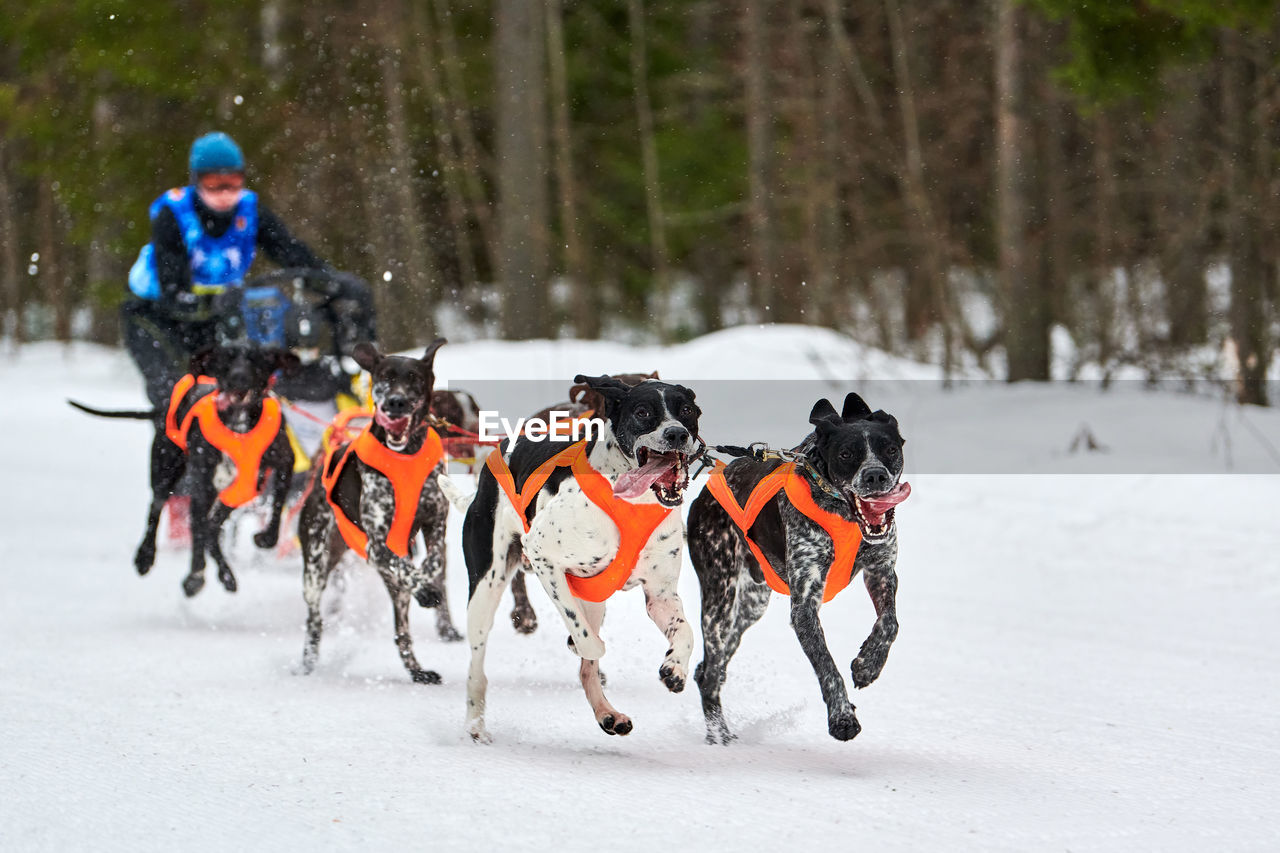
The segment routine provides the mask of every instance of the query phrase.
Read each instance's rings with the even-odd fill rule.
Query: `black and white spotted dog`
[[[439,673],[422,669],[414,655],[409,627],[409,603],[412,596],[424,607],[437,607],[437,631],[441,638],[452,642],[462,638],[451,622],[445,594],[445,534],[448,504],[438,485],[439,466],[428,476],[420,495],[410,541],[421,531],[426,551],[420,564],[400,556],[387,547],[387,536],[393,522],[395,501],[391,481],[350,453],[334,489],[335,499],[347,517],[356,521],[368,538],[368,562],[381,576],[393,603],[396,646],[402,661],[415,683],[439,683]],[[353,359],[371,374],[375,410],[371,433],[379,442],[397,453],[413,454],[421,449],[427,433],[428,404],[434,382],[433,360],[444,339],[435,340],[420,359],[382,355],[373,344],[361,343],[353,349]],[[309,609],[302,667],[304,674],[314,671],[322,629],[320,602],[329,577],[340,556],[347,550],[324,491],[317,482],[311,489],[300,513],[299,533],[304,562],[303,595]],[[317,459],[317,472],[323,463]]]
[[[612,563],[621,542],[617,524],[584,494],[568,468],[557,467],[528,507],[530,529],[526,533],[516,510],[487,467],[480,474],[477,491],[467,509],[462,541],[469,572],[468,639],[472,650],[467,686],[468,733],[477,741],[489,742],[484,719],[487,681],[484,671],[486,643],[502,593],[518,568],[533,572],[549,595],[569,632],[571,649],[581,658],[579,676],[597,723],[609,735],[624,735],[632,731],[633,721],[613,707],[603,693],[598,663],[606,648],[599,635],[606,604],[582,600],[571,592],[566,576],[592,577]],[[586,447],[588,463],[612,484],[613,494],[635,504],[646,503],[678,508],[664,517],[645,544],[624,588],[643,587],[648,614],[667,639],[668,647],[659,668],[659,678],[671,692],[683,691],[694,639],[677,592],[683,542],[683,522],[678,509],[688,482],[688,464],[700,444],[697,438],[699,412],[691,389],[651,379],[633,388],[609,376],[577,377],[604,396],[606,429]],[[503,453],[518,490],[538,466],[571,444],[568,440],[532,441],[523,437]],[[457,506],[465,505],[452,484],[443,485]]]
[[[810,483],[810,493],[820,508],[858,523],[862,536],[852,571],[861,574],[878,616],[851,667],[854,686],[862,689],[879,676],[898,629],[895,601],[896,589],[897,532],[893,507],[909,494],[909,485],[901,481],[904,443],[896,419],[882,411],[873,412],[857,394],[847,395],[841,415],[825,398],[814,406],[809,421],[817,428],[794,451],[838,496]],[[705,489],[691,504],[688,522],[690,555],[701,585],[704,658],[694,673],[701,695],[709,743],[727,743],[734,738],[725,721],[719,696],[729,661],[737,650],[744,631],[762,617],[772,592],[739,529],[713,495]],[[843,679],[826,644],[819,613],[834,550],[832,538],[780,491],[758,516],[749,533],[790,591],[791,621],[797,637],[818,678],[827,711],[829,733],[838,740],[850,740],[861,731]],[[728,465],[724,476],[740,506],[755,485],[783,461],[744,457]]]
[[[165,504],[186,477],[190,496],[192,551],[189,572],[182,584],[187,597],[196,595],[205,585],[206,553],[215,560],[219,581],[229,593],[237,591],[237,581],[220,545],[220,531],[233,510],[219,500],[219,491],[235,478],[236,466],[202,434],[199,420],[191,424],[185,449],[174,443],[166,433],[166,411],[103,411],[69,400],[72,406],[96,416],[153,420],[155,432],[150,452],[150,482],[152,493],[144,534],[135,554],[134,564],[139,575],[147,575],[155,562],[158,525]],[[196,402],[214,393],[216,418],[233,433],[247,433],[259,423],[274,372],[296,368],[298,357],[281,349],[260,348],[246,344],[224,344],[193,355],[189,367],[191,375],[212,377],[216,385],[195,384],[176,405],[176,421],[180,424]],[[285,430],[281,427],[263,453],[259,471],[259,484],[273,471],[268,522],[252,539],[259,548],[273,548],[277,542],[283,508],[292,477],[295,458]]]

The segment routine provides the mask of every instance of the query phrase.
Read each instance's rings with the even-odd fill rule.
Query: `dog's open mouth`
[[[634,499],[642,495],[646,489],[652,489],[660,504],[669,507],[678,506],[682,501],[684,492],[689,482],[688,454],[674,451],[661,453],[640,446],[635,453],[639,467],[623,473],[614,484],[614,496],[626,499]]]
[[[407,415],[393,419],[380,408],[375,412],[375,422],[386,431],[388,447],[393,450],[402,450],[408,443],[410,432],[411,417]]]
[[[911,489],[909,483],[903,482],[884,494],[865,497],[850,494],[849,498],[865,541],[874,542],[886,539],[893,528],[895,507],[910,495]]]
[[[238,392],[234,392],[223,389],[219,389],[215,401],[216,408],[223,411],[233,407],[242,408],[248,405],[252,400],[255,395],[252,391]]]

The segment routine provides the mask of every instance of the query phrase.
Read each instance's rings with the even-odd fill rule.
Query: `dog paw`
[[[468,733],[471,739],[475,743],[488,745],[492,743],[492,737],[487,731],[482,720],[473,720],[468,726]]]
[[[155,547],[140,546],[137,551],[134,560],[135,569],[140,576],[145,576],[154,565],[155,557]]]
[[[458,642],[464,639],[463,635],[450,623],[445,623],[437,626],[437,632],[440,639],[445,642]]]
[[[232,573],[228,571],[223,571],[219,570],[218,578],[226,591],[232,593],[236,592],[238,587],[236,579]]]
[[[613,713],[607,713],[597,721],[601,728],[606,734],[624,736],[630,733],[633,728],[633,724],[629,717],[621,714]]]
[[[437,672],[429,670],[415,670],[410,674],[414,683],[425,684],[437,684],[441,683],[441,676]]]
[[[442,597],[438,589],[432,585],[418,589],[413,595],[421,607],[429,609],[439,607],[442,602]]]
[[[659,674],[660,678],[664,685],[673,693],[681,693],[685,687],[686,681],[686,673],[683,668],[671,663],[665,663],[660,667]]]
[[[532,634],[537,628],[537,619],[536,615],[531,608],[516,608],[511,611],[510,618],[514,628],[518,632],[522,634]]]
[[[830,735],[837,740],[846,741],[853,739],[861,731],[861,727],[854,713],[851,705],[847,712],[829,717],[828,726]]]
[[[877,679],[882,670],[883,662],[876,663],[859,656],[852,661],[851,668],[852,679],[855,686],[860,689],[866,687]]]
[[[261,549],[266,549],[275,547],[278,543],[278,528],[270,528],[254,534],[253,539],[256,546]]]
[[[718,702],[704,710],[706,729],[705,742],[709,745],[727,745],[738,738],[737,734],[732,733],[727,725],[721,708]]]
[[[195,596],[203,587],[205,583],[205,579],[203,573],[197,574],[190,574],[182,581],[182,587],[186,596],[191,597]]]

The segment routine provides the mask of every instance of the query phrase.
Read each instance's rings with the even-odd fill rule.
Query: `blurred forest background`
[[[831,325],[866,343],[947,365],[977,364],[1008,380],[1049,378],[1052,358],[1111,370],[1136,365],[1153,375],[1196,375],[1229,357],[1240,400],[1264,403],[1280,297],[1280,8],[1262,0],[664,0],[185,0],[6,0],[0,19],[0,300],[7,339],[85,337],[114,343],[127,270],[148,235],[147,206],[164,189],[185,183],[187,147],[200,132],[227,130],[246,150],[251,186],[322,256],[374,285],[384,345],[406,348],[434,335],[679,339],[746,321]]]

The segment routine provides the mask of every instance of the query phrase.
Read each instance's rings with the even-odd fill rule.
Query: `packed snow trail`
[[[479,849],[517,844],[528,851],[758,849],[803,841],[815,850],[851,845],[880,850],[1277,849],[1274,803],[1280,798],[1280,730],[1274,724],[1280,654],[1280,537],[1275,518],[1280,479],[1237,429],[1233,464],[1258,474],[1228,474],[1210,446],[1223,409],[1214,401],[1165,394],[990,386],[945,395],[918,382],[899,408],[858,385],[873,406],[886,406],[902,420],[913,497],[900,508],[900,634],[879,681],[853,696],[864,731],[850,744],[829,739],[817,683],[789,627],[786,601],[777,600],[734,658],[722,698],[740,740],[729,747],[706,747],[696,688],[672,697],[656,677],[665,644],[645,615],[639,591],[612,600],[604,630],[609,698],[637,722],[628,738],[608,738],[595,726],[546,595],[530,587],[542,627],[529,638],[513,633],[501,607],[488,658],[490,747],[477,747],[464,736],[465,645],[435,640],[433,613],[413,609],[418,658],[445,678],[442,686],[411,685],[394,653],[387,593],[370,569],[352,563],[325,599],[329,620],[315,675],[295,675],[304,636],[299,564],[232,543],[241,591],[231,596],[214,584],[190,601],[180,591],[187,555],[166,550],[144,579],[130,565],[145,514],[148,425],[93,419],[65,405],[68,395],[106,407],[136,408],[142,393],[126,356],[110,349],[37,345],[0,364],[3,494],[0,498],[0,850],[386,849]],[[450,345],[440,352],[444,378],[498,379],[516,362],[536,377],[645,368],[697,388],[709,418],[717,390],[698,379],[714,346],[704,340],[666,351],[580,343]],[[869,370],[907,366],[821,334],[751,329],[759,358],[724,356],[743,339],[717,335],[717,378],[820,380],[802,347],[824,346],[829,364],[864,357]],[[822,610],[829,643],[844,674],[874,616],[857,583]],[[466,611],[457,515],[451,517],[449,594],[456,615]],[[1111,452],[1072,458],[1064,448],[1085,417]],[[699,611],[696,579],[687,565],[680,589],[691,618]],[[1280,414],[1249,415],[1272,441],[1280,434]],[[777,413],[803,431],[807,409]]]

